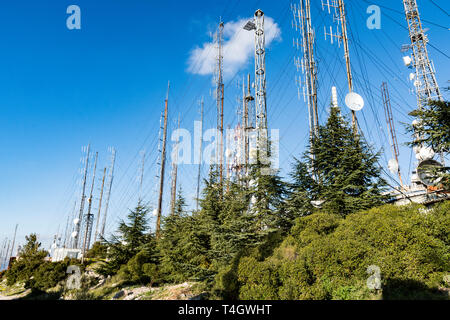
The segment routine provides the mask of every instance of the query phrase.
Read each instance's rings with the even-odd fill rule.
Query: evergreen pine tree
[[[147,215],[150,210],[140,200],[135,209],[130,211],[127,216],[127,221],[121,221],[118,228],[117,234],[114,234],[111,241],[107,242],[108,248],[108,258],[111,260],[99,270],[101,272],[105,274],[114,274],[119,270],[121,266],[125,264],[139,252],[145,248],[151,240],[151,235],[147,234],[148,226]]]
[[[353,131],[348,122],[342,117],[338,108],[332,107],[326,124],[319,127],[319,133],[317,138],[313,140],[311,148],[303,156],[305,165],[298,166],[293,174],[305,177],[305,166],[312,172],[313,179],[301,178],[312,186],[307,188],[312,201],[324,201],[322,207],[331,212],[344,215],[382,204],[386,198],[383,193],[386,184],[381,175],[381,171],[378,165],[379,154],[373,154],[371,148],[363,141],[359,135],[354,135]]]

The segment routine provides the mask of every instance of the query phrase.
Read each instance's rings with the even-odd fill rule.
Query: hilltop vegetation
[[[216,167],[211,167],[203,188],[199,211],[187,212],[182,192],[178,193],[174,214],[164,218],[159,239],[148,227],[149,208],[141,201],[128,215],[111,237],[96,243],[87,255],[87,268],[101,275],[102,281],[85,281],[82,288],[73,294],[78,299],[111,299],[120,288],[145,286],[160,287],[161,291],[150,293],[155,298],[167,297],[161,293],[175,284],[191,283],[204,298],[221,299],[448,299],[450,264],[450,202],[442,203],[430,209],[417,205],[398,207],[385,204],[386,198],[384,194],[386,183],[381,176],[377,155],[359,136],[355,137],[349,124],[341,115],[338,108],[331,108],[329,119],[300,160],[294,159],[290,182],[283,181],[274,170],[268,170],[267,165],[258,161],[248,168],[249,174],[236,181],[220,181]],[[35,240],[32,236],[21,255],[28,258],[17,261],[5,275],[10,285],[22,281],[33,291],[46,291],[53,286],[61,286],[69,262],[45,263]],[[380,270],[379,285],[368,286],[368,279],[373,282],[374,270]]]

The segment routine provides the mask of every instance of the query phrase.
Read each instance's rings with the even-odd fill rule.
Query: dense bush
[[[151,262],[151,258],[146,251],[141,251],[135,256],[125,265],[123,265],[119,272],[122,279],[129,282],[154,285],[152,284],[158,284],[161,279],[158,265],[155,263],[149,263],[150,260]]]
[[[417,206],[400,207],[389,205],[350,215],[345,219],[323,212],[299,219],[289,235],[270,257],[260,262],[253,257],[243,257],[238,265],[239,298],[244,299],[360,299],[374,297],[373,292],[366,286],[368,265],[377,265],[381,270],[383,297],[388,299],[435,298],[442,297],[436,289],[443,284],[443,277],[450,272],[450,201],[430,210]]]

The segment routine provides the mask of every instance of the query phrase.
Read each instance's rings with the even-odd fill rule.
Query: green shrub
[[[298,219],[290,234],[271,256],[263,261],[259,261],[253,257],[243,257],[238,265],[239,297],[243,299],[361,299],[377,298],[377,293],[367,287],[366,282],[370,275],[367,271],[367,266],[374,265],[380,267],[384,299],[432,298],[442,297],[437,290],[442,284],[443,278],[450,270],[450,203],[446,202],[428,211],[419,205],[402,207],[388,205],[349,215],[344,219],[332,214],[322,212]]]

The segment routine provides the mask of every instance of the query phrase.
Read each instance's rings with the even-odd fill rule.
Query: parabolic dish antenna
[[[72,231],[71,237],[74,238],[79,234],[75,231],[73,233]]]
[[[388,167],[389,171],[393,174],[396,174],[398,172],[399,166],[398,161],[397,163],[396,159],[390,159],[388,162]]]
[[[358,94],[354,92],[350,92],[345,98],[345,103],[348,108],[354,111],[360,111],[364,106],[364,101],[362,97]]]
[[[433,160],[425,160],[420,163],[417,168],[417,174],[419,179],[424,185],[429,186],[434,186],[438,185],[441,181],[442,177],[437,174],[440,169],[443,168],[442,164],[437,161]]]

